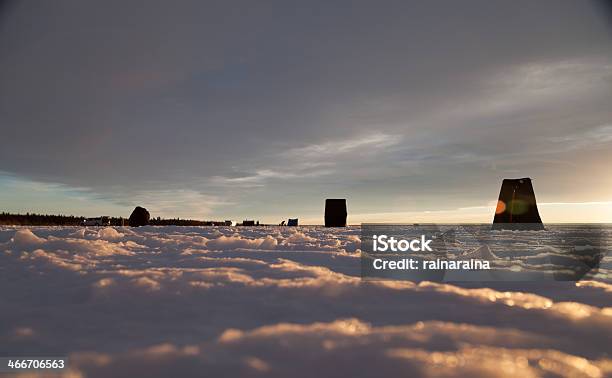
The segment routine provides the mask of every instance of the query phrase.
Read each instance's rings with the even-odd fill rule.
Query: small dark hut
[[[326,199],[324,221],[325,219],[325,227],[346,227],[347,213],[346,199]]]
[[[129,226],[134,227],[145,226],[149,224],[150,218],[150,214],[144,207],[137,206],[130,215],[128,223],[129,223]]]
[[[530,178],[521,178],[519,179],[505,179],[503,180],[495,213],[492,229],[497,230],[505,229],[514,230],[543,230],[544,228],[538,210],[534,192]]]
[[[289,218],[287,224],[287,226],[298,226],[298,218]]]

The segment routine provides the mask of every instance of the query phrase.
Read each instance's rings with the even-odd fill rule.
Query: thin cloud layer
[[[98,4],[62,1],[49,4],[17,1],[2,8],[0,32],[0,129],[0,170],[36,188],[36,183],[57,184],[53,211],[85,212],[89,203],[123,217],[134,204],[155,207],[159,215],[204,218],[236,218],[257,216],[276,223],[281,212],[312,218],[319,215],[322,197],[350,197],[352,209],[359,213],[436,210],[485,205],[495,197],[501,177],[532,176],[540,199],[549,202],[581,202],[608,201],[612,181],[605,163],[610,157],[612,34],[609,14],[599,2],[547,1],[498,4],[477,0],[453,4],[385,2],[313,3],[298,7],[280,2],[271,6],[188,1],[170,5],[161,1],[129,6],[113,0]],[[28,210],[29,192],[13,190],[0,197],[0,206]],[[78,193],[85,200],[77,206],[70,198]]]

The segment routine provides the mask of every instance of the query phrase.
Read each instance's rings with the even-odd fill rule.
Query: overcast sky
[[[348,198],[349,221],[490,221],[502,178],[532,177],[544,221],[612,221],[612,16],[602,1],[352,1],[245,1],[18,1],[0,6],[0,210],[128,216],[135,204],[148,208],[154,216],[205,219],[256,219],[276,223],[288,216],[321,223],[325,197]]]

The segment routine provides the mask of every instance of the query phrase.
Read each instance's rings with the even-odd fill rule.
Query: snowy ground
[[[0,356],[69,355],[71,369],[65,376],[107,377],[218,376],[284,376],[301,377],[402,375],[407,376],[570,376],[603,377],[612,375],[612,285],[601,281],[468,284],[461,285],[394,281],[362,282],[359,276],[359,228],[334,229],[314,228],[236,228],[161,227],[88,229],[78,228],[32,228],[0,227]]]

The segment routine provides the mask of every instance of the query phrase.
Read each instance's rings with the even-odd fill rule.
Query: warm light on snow
[[[612,326],[611,285],[603,281],[470,284],[464,287],[443,283],[394,281],[362,282],[359,276],[359,228],[327,229],[316,227],[285,228],[177,227],[108,228],[96,229],[49,227],[34,228],[4,227],[0,229],[0,296],[3,310],[0,314],[0,355],[41,352],[70,355],[71,374],[96,377],[137,374],[150,377],[165,376],[167,371],[176,371],[177,376],[254,376],[262,373],[274,376],[311,376],[313,363],[321,374],[399,375],[411,371],[423,376],[531,376],[554,374],[601,377],[611,374],[612,362],[608,354]]]

